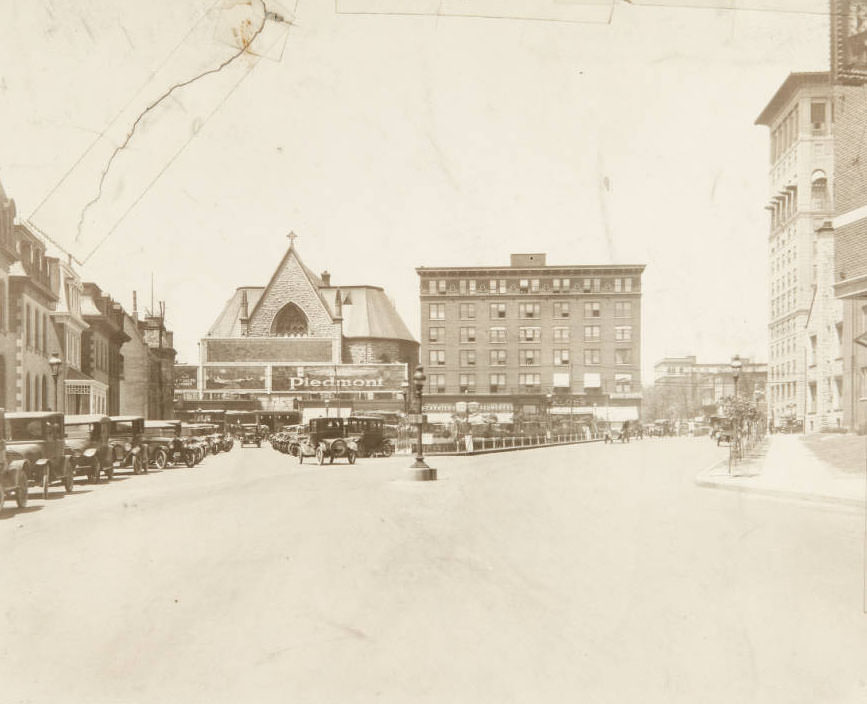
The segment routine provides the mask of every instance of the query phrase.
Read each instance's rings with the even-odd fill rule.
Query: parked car
[[[184,440],[185,446],[193,450],[195,460],[194,464],[199,464],[210,451],[210,444],[207,438],[207,429],[203,424],[193,423],[181,423],[181,435]]]
[[[384,423],[382,418],[370,416],[350,416],[346,421],[346,435],[356,441],[358,456],[362,457],[375,456],[389,457],[394,453],[394,447],[390,439],[386,438],[384,432]]]
[[[241,447],[248,445],[254,445],[261,448],[262,440],[257,424],[245,424],[240,427],[239,442]]]
[[[149,459],[147,455],[147,445],[143,442],[144,430],[144,419],[139,416],[112,416],[110,419],[111,423],[110,440],[114,468],[132,468],[134,473],[137,474],[148,471]]]
[[[26,461],[28,478],[42,488],[43,498],[47,500],[50,486],[56,482],[62,482],[67,493],[72,492],[74,485],[74,476],[65,454],[65,443],[64,420],[62,413],[48,412],[19,412],[6,414],[9,430],[6,443],[6,458],[11,461]]]
[[[100,475],[104,472],[109,479],[113,473],[113,461],[109,442],[111,422],[108,417],[100,415],[67,415],[65,419],[65,445],[67,456],[67,462],[71,465],[73,475],[85,474],[92,483],[98,483]]]
[[[314,457],[321,466],[327,458],[332,464],[335,458],[346,458],[350,464],[354,464],[357,456],[357,446],[355,440],[346,436],[346,426],[342,418],[318,418],[310,420],[308,433],[299,439],[298,452],[299,463],[303,463],[305,457]]]
[[[196,462],[196,452],[189,439],[182,436],[182,422],[177,420],[145,420],[144,439],[148,448],[148,456],[152,467],[162,469],[170,464],[176,466],[184,464],[188,467],[193,467]]]
[[[22,509],[27,506],[29,484],[26,459],[12,459],[6,452],[6,442],[7,438],[6,425],[4,418],[4,411],[0,408],[0,511],[2,511],[4,501],[7,495],[14,494],[17,506]]]

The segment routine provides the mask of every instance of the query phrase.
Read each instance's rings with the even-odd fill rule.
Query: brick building
[[[790,418],[802,421],[807,432],[839,427],[842,423],[843,365],[840,352],[843,324],[842,306],[834,299],[832,278],[833,240],[820,232],[833,213],[834,132],[832,128],[832,86],[829,72],[790,73],[757,119],[756,124],[768,126],[770,135],[769,201],[766,207],[770,214],[768,241],[769,265],[769,309],[768,400],[771,422],[779,425]]]
[[[124,372],[123,358],[120,351],[123,344],[128,341],[129,337],[124,330],[124,312],[121,306],[105,293],[94,283],[86,282],[83,287],[82,315],[88,326],[82,337],[82,372],[107,386],[107,394],[105,399],[96,399],[91,412],[117,416],[120,412],[120,382]]]
[[[292,235],[290,245],[266,287],[241,287],[236,290],[202,341],[198,388],[200,400],[229,402],[254,398],[262,410],[301,410],[306,417],[366,410],[403,410],[406,370],[418,363],[418,345],[381,287],[365,285],[333,286],[327,271],[317,276],[300,260]]]
[[[121,354],[123,359],[124,373],[120,383],[120,414],[125,415],[140,415],[149,419],[165,419],[173,417],[174,364],[176,353],[173,347],[173,333],[165,327],[164,307],[162,303],[158,312],[146,312],[144,319],[139,319],[134,291],[132,315],[124,313],[124,331],[130,339],[122,345]]]
[[[510,266],[460,267],[418,267],[422,329],[422,360],[427,376],[426,412],[431,421],[448,421],[464,401],[476,402],[481,413],[496,416],[501,422],[546,415],[596,413],[598,418],[615,422],[638,419],[641,400],[640,362],[641,318],[641,281],[644,265],[614,266],[546,265],[546,254],[512,254]]]
[[[862,166],[867,158],[867,150],[864,143],[864,125],[867,120],[867,56],[863,51],[864,36],[858,26],[862,24],[857,15],[860,4],[832,0],[831,65],[834,83],[835,149],[834,187],[835,205],[833,222],[834,264],[833,280],[835,294],[843,303],[842,348],[843,380],[843,425],[860,433],[867,433],[867,177]]]

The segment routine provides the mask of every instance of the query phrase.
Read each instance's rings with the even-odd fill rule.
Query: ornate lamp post
[[[61,365],[62,365],[62,359],[55,353],[52,354],[48,361],[54,382],[54,410],[59,411],[58,400],[58,377]]]
[[[423,389],[426,378],[422,367],[418,366],[415,371],[412,378],[416,394],[416,416],[415,420],[417,428],[416,438],[417,446],[417,451],[415,462],[410,466],[411,478],[420,481],[428,481],[437,479],[437,472],[435,468],[431,468],[425,463],[423,455],[423,417],[422,413],[423,405]]]

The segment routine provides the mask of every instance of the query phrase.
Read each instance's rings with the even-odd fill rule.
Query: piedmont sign
[[[349,364],[313,364],[295,365],[273,364],[251,365],[211,364],[206,363],[204,367],[205,390],[239,389],[255,392],[282,393],[361,392],[402,392],[407,373],[406,365],[401,363],[357,365]]]

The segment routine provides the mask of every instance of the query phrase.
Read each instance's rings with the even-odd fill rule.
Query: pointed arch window
[[[288,303],[277,313],[272,324],[271,330],[271,334],[275,336],[290,336],[294,337],[305,336],[309,334],[308,322],[307,317],[301,309],[294,303]]]

